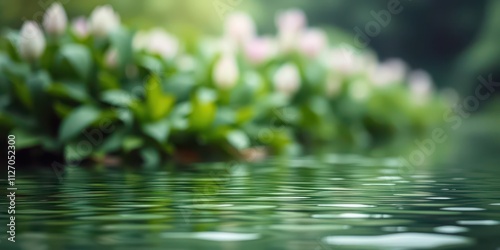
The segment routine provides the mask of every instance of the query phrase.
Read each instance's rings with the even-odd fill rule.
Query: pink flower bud
[[[231,40],[238,45],[242,45],[254,38],[256,34],[256,30],[254,21],[248,14],[241,12],[235,12],[230,14],[229,14],[225,22],[225,36]]]
[[[280,47],[283,52],[289,52],[296,49],[298,45],[298,41],[303,31],[306,26],[306,18],[304,14],[301,10],[296,9],[292,9],[284,12],[279,13],[276,17],[276,23],[278,30],[278,35],[279,39]]]
[[[82,38],[86,38],[89,34],[89,29],[87,21],[84,17],[79,17],[72,21],[72,27],[73,31],[77,37]]]
[[[300,40],[299,48],[302,54],[310,58],[315,58],[326,48],[328,44],[328,40],[326,34],[322,30],[318,29],[310,29],[305,31]]]
[[[277,17],[276,18],[276,24],[279,32],[290,33],[300,33],[306,27],[307,23],[307,21],[305,15],[302,10],[296,9],[291,9],[286,11],[278,13]]]
[[[265,37],[260,38],[256,38],[248,42],[245,47],[245,55],[248,60],[253,64],[257,65],[269,60],[272,56],[276,54],[276,47],[274,42],[271,38]]]

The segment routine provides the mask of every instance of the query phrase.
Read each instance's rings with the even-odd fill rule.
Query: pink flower
[[[299,33],[306,27],[307,23],[307,21],[305,15],[302,10],[296,9],[292,9],[285,11],[278,14],[276,18],[276,24],[279,32],[290,33]]]
[[[238,45],[242,45],[254,38],[256,34],[256,30],[254,21],[248,14],[241,12],[236,12],[229,14],[225,22],[225,36]]]
[[[84,38],[88,36],[89,34],[89,29],[87,21],[85,17],[79,17],[72,21],[72,28],[76,36],[80,38]]]
[[[274,42],[271,38],[267,37],[259,37],[261,38],[256,38],[248,42],[245,46],[245,54],[247,59],[253,64],[260,64],[270,59],[276,52],[276,47]]]
[[[301,38],[299,46],[301,53],[310,58],[315,58],[326,48],[328,44],[328,40],[326,34],[322,30],[318,29],[309,29],[304,32]]]
[[[306,26],[307,22],[304,13],[300,10],[296,9],[292,9],[284,12],[279,13],[276,17],[276,23],[278,30],[278,34],[280,45],[282,51],[287,52],[291,51],[297,48],[298,44],[298,40],[303,31]]]

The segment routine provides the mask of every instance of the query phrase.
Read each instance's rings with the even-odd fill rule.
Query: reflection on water
[[[144,249],[305,249],[391,249],[448,247],[459,248],[497,249],[500,245],[500,184],[497,178],[500,174],[495,168],[479,171],[473,168],[450,168],[418,169],[413,176],[401,176],[393,159],[371,159],[354,156],[340,156],[336,155],[320,160],[312,158],[285,161],[273,160],[255,165],[239,165],[228,168],[225,164],[201,165],[182,171],[165,170],[160,171],[70,168],[60,183],[55,174],[49,171],[18,173],[16,244],[8,244],[2,238],[1,249],[55,250],[60,249]],[[6,221],[7,215],[2,211],[2,221]]]

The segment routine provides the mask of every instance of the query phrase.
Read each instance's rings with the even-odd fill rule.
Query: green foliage
[[[374,146],[379,140],[386,141],[401,135],[423,134],[439,122],[445,105],[440,97],[431,93],[423,103],[416,102],[405,81],[380,87],[375,86],[367,71],[344,72],[331,68],[320,58],[311,58],[296,51],[281,52],[257,65],[249,59],[241,48],[234,53],[236,73],[224,77],[230,67],[222,68],[223,72],[216,72],[225,52],[211,49],[216,47],[213,41],[201,39],[193,42],[188,52],[178,48],[174,55],[166,54],[171,48],[157,47],[138,49],[134,46],[135,33],[121,26],[106,37],[77,37],[70,31],[63,36],[51,38],[42,56],[35,62],[22,61],[18,52],[18,34],[12,31],[5,37],[0,56],[0,133],[16,134],[18,148],[29,152],[37,150],[63,156],[67,161],[78,162],[88,159],[97,159],[114,154],[125,159],[141,159],[145,166],[154,166],[163,161],[182,158],[182,151],[187,149],[202,159],[219,159],[223,157],[240,157],[248,148],[263,147],[273,154],[298,154],[304,148],[331,144],[364,148]],[[288,92],[286,84],[297,80],[296,92]],[[337,85],[330,89],[331,78]],[[284,65],[294,65],[286,70]],[[290,75],[296,75],[296,79],[290,79]]]

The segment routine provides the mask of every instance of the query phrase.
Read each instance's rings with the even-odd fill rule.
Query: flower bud
[[[67,16],[65,11],[63,7],[60,3],[53,3],[47,11],[45,12],[43,20],[43,25],[45,30],[48,34],[60,36],[61,35],[65,32],[67,24]]]
[[[255,24],[253,20],[248,14],[241,12],[236,12],[229,14],[225,22],[225,36],[231,40],[238,45],[242,45],[249,41],[255,37],[256,31]]]
[[[297,48],[298,44],[298,40],[304,29],[306,25],[306,18],[304,14],[301,10],[296,9],[292,9],[278,14],[276,18],[276,23],[278,31],[279,42],[280,44],[280,49],[285,52],[289,52]]]
[[[276,72],[273,78],[274,86],[277,91],[282,93],[288,96],[295,94],[298,90],[300,86],[301,81],[299,72],[297,68],[294,64],[289,63],[280,67]]]
[[[237,83],[239,76],[239,71],[237,63],[233,55],[226,52],[216,63],[214,67],[213,78],[214,83],[218,88],[223,89],[229,89],[233,87]]]
[[[245,47],[245,56],[252,64],[257,65],[269,60],[272,56],[276,54],[276,47],[273,40],[270,38],[264,37],[262,38],[256,38],[248,42]]]
[[[118,67],[119,61],[119,55],[117,50],[113,48],[114,49],[109,49],[106,53],[104,59],[104,63],[106,67],[110,69],[114,69]]]
[[[143,50],[149,53],[158,55],[168,60],[169,60],[176,56],[178,52],[179,48],[179,44],[177,39],[173,36],[166,32],[162,30],[157,28],[152,31],[148,32],[140,32],[136,34],[133,40],[133,46],[135,50]]]
[[[417,104],[423,104],[427,102],[432,92],[433,87],[432,79],[430,75],[426,72],[422,70],[415,70],[409,74],[408,78],[410,90],[412,95],[412,97]]]
[[[103,37],[107,36],[111,32],[119,27],[120,23],[120,18],[110,5],[96,7],[93,11],[90,16],[89,24],[90,30],[93,35],[97,37]]]
[[[292,9],[285,11],[278,14],[276,18],[276,24],[279,32],[291,33],[295,33],[297,34],[301,32],[306,27],[307,23],[307,21],[305,15],[302,10],[296,9]]]
[[[29,61],[33,61],[39,58],[43,54],[46,45],[45,38],[42,32],[39,27],[34,21],[29,21],[24,23],[22,27],[20,32],[19,49],[19,53],[22,58]]]
[[[345,50],[341,48],[333,48],[327,55],[325,63],[329,69],[344,75],[351,75],[360,71],[362,66],[363,65],[359,55],[357,54],[358,52],[351,50]]]
[[[315,58],[327,47],[328,43],[327,37],[325,33],[321,30],[317,29],[310,29],[305,32],[301,38],[299,46],[300,52],[306,56],[310,58]]]
[[[377,65],[371,74],[371,78],[373,82],[376,86],[382,87],[389,86],[393,84],[402,82],[405,76],[407,66],[402,60],[398,59],[390,59],[378,65]]]
[[[72,27],[73,31],[77,37],[82,38],[86,38],[89,34],[89,29],[87,20],[83,17],[77,17],[72,23]]]

